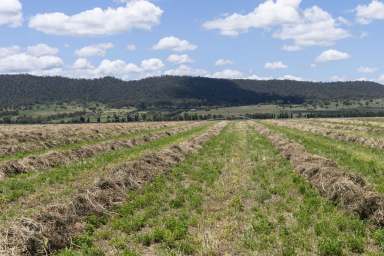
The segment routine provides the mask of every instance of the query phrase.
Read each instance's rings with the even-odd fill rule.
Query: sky
[[[67,0],[63,1],[41,0],[0,0],[0,74],[28,74],[49,76],[56,75],[77,78],[96,78],[111,76],[126,80],[132,80],[161,75],[183,75],[248,79],[285,79],[319,81],[369,80],[384,83],[384,50],[384,0],[350,0],[346,1],[324,0],[206,0]]]

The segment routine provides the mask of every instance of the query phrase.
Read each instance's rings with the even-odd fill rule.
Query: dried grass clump
[[[136,131],[150,128],[152,129],[169,127],[177,125],[175,122],[152,123],[100,124],[68,124],[46,125],[25,125],[21,126],[17,125],[12,125],[0,126],[0,156],[9,155],[19,152],[30,152],[36,150],[41,150],[48,149],[62,145],[109,138],[122,135],[126,135]]]
[[[127,192],[141,187],[145,184],[151,181],[154,177],[171,169],[171,167],[184,160],[187,155],[198,150],[204,143],[212,137],[217,135],[224,127],[226,123],[221,123],[216,125],[207,132],[190,140],[155,153],[146,155],[136,161],[126,163],[122,165],[109,170],[107,176],[97,181],[92,187],[85,191],[80,191],[69,203],[58,205],[49,206],[27,221],[24,219],[16,222],[10,229],[2,232],[2,235],[7,237],[4,248],[9,251],[13,250],[16,255],[45,255],[66,247],[71,244],[71,239],[77,234],[83,232],[85,217],[92,215],[99,215],[107,213],[112,207],[119,204],[125,200]],[[173,131],[167,131],[172,135]]]
[[[60,152],[52,152],[38,156],[32,156],[17,160],[6,162],[0,165],[0,180],[2,180],[9,176],[35,171],[40,171],[49,169],[88,158],[98,154],[126,148],[130,148],[134,146],[143,144],[186,130],[199,124],[195,123],[187,127],[179,127],[166,131],[156,133],[139,138],[119,141],[115,141],[92,145],[90,145],[77,149]]]
[[[363,178],[359,176],[340,169],[335,162],[326,158],[308,153],[302,145],[291,141],[281,135],[272,132],[267,128],[261,125],[256,125],[256,129],[263,135],[269,139],[272,143],[281,153],[285,157],[290,160],[293,166],[297,172],[308,180],[319,192],[323,196],[342,207],[348,211],[357,214],[360,218],[372,220],[377,226],[384,226],[384,197],[373,191],[371,187],[367,184]]]

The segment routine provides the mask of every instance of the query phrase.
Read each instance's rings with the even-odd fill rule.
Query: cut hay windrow
[[[40,150],[45,150],[69,144],[101,140],[118,136],[126,135],[145,129],[164,128],[177,124],[174,122],[167,123],[163,122],[161,123],[149,123],[105,124],[89,124],[67,125],[63,124],[57,125],[31,125],[19,126],[15,125],[9,126],[0,126],[0,157],[8,156],[17,153],[24,152],[30,152]]]
[[[371,186],[367,184],[363,178],[357,175],[351,173],[338,167],[336,163],[332,160],[307,152],[301,144],[294,142],[279,134],[273,132],[266,127],[260,124],[255,124],[257,131],[270,140],[275,147],[279,150],[281,154],[291,162],[294,168],[300,175],[304,177],[318,190],[320,194],[349,212],[356,214],[362,219],[368,219],[378,226],[384,226],[384,196],[374,191]]]
[[[274,120],[269,122],[275,125],[296,129],[303,131],[312,133],[327,137],[333,139],[341,141],[356,143],[365,146],[372,148],[380,149],[384,149],[384,139],[371,137],[362,136],[354,135],[345,131],[341,129],[337,130],[338,129],[329,129],[321,127],[316,127],[309,124],[289,121],[282,121]]]
[[[85,159],[99,154],[122,149],[129,148],[159,139],[175,132],[183,130],[185,128],[179,127],[171,128],[166,131],[155,132],[152,134],[150,133],[144,136],[120,141],[111,141],[104,143],[89,145],[80,148],[64,151],[55,151],[44,154],[43,155],[26,157],[18,160],[8,161],[4,163],[0,164],[0,181],[5,179],[7,177],[23,173],[26,173],[34,171],[42,171]],[[202,123],[191,123],[187,128],[194,127]]]
[[[185,159],[187,155],[197,151],[202,147],[202,145],[213,137],[219,134],[227,123],[223,122],[212,127],[206,132],[191,139],[178,144],[175,144],[161,151],[143,156],[138,160],[129,162],[113,168],[108,172],[107,176],[96,182],[92,187],[85,191],[81,191],[68,203],[60,205],[50,205],[35,215],[27,219],[21,219],[12,224],[8,230],[4,230],[0,232],[0,255],[47,255],[64,248],[70,245],[73,237],[84,231],[86,218],[91,215],[100,215],[108,213],[115,206],[123,202],[126,198],[126,192],[137,189],[149,182],[155,177],[167,171]]]

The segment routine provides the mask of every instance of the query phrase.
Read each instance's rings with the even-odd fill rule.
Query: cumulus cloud
[[[285,46],[283,50],[294,51],[298,50],[303,47],[316,45],[325,46],[331,45],[336,41],[348,37],[349,33],[342,28],[338,27],[338,22],[327,12],[316,6],[304,10],[300,9],[301,0],[267,0],[257,6],[253,12],[244,15],[236,13],[226,17],[217,19],[204,23],[203,27],[210,30],[215,29],[219,30],[222,35],[233,36],[238,36],[240,33],[247,32],[252,28],[258,28],[267,29],[273,32],[273,37],[283,40],[289,40],[293,42],[293,45]]]
[[[142,61],[141,64],[142,69],[148,71],[153,71],[158,70],[164,67],[164,66],[163,62],[159,59],[155,58],[150,58],[152,59],[147,59]]]
[[[104,43],[102,44],[90,45],[77,50],[76,50],[75,54],[79,57],[84,57],[101,56],[101,57],[106,55],[107,50],[112,48],[115,46],[111,43]]]
[[[5,26],[16,27],[21,26],[22,22],[22,5],[19,0],[1,0],[0,3],[0,26]]]
[[[330,49],[323,52],[316,58],[316,62],[320,63],[332,61],[336,61],[348,59],[350,58],[350,55],[347,53],[332,49]]]
[[[89,69],[93,69],[94,67],[87,59],[83,58],[78,58],[80,59],[77,59],[74,63],[72,67],[73,67],[73,69],[85,70]]]
[[[185,65],[181,65],[174,69],[167,70],[163,73],[166,75],[179,76],[208,76],[209,74],[209,72],[203,69],[193,68],[189,66]]]
[[[297,22],[300,18],[298,10],[301,0],[276,0],[278,1],[268,0],[258,6],[251,12],[246,15],[235,13],[224,18],[215,19],[204,23],[203,27],[210,30],[214,29],[218,29],[222,35],[232,36],[236,36],[243,32],[247,32],[251,28],[264,28],[274,26],[283,23],[292,23]]]
[[[185,54],[179,55],[175,54],[171,54],[167,59],[168,62],[179,64],[192,63],[193,61],[190,57],[189,55]]]
[[[29,46],[27,49],[27,53],[37,57],[51,55],[57,55],[59,51],[57,48],[51,47],[45,44],[38,44],[34,46]]]
[[[244,74],[240,71],[232,69],[226,69],[221,71],[213,73],[211,76],[211,77],[215,78],[232,79],[240,79],[244,78]]]
[[[358,5],[355,10],[356,14],[356,18],[359,23],[364,24],[368,24],[374,20],[384,20],[384,3],[380,1],[376,0],[373,0],[370,4],[366,5]]]
[[[319,45],[322,46],[328,46],[333,44],[337,41],[345,38],[349,36],[349,33],[345,30],[341,28],[337,27],[336,21],[332,17],[329,13],[316,6],[307,9],[302,12],[301,18],[299,22],[291,24],[283,24],[280,30],[274,33],[273,37],[283,40],[292,40],[296,47],[303,47]]]
[[[275,62],[269,62],[265,63],[265,66],[263,66],[267,69],[285,69],[289,67],[286,65],[281,61],[277,61]]]
[[[43,44],[38,44],[40,45],[31,46],[25,49],[18,46],[14,46],[6,48],[0,48],[0,73],[37,73],[46,72],[50,70],[62,68],[63,62],[61,58],[57,56],[58,50]]]
[[[230,60],[226,59],[219,59],[215,62],[215,66],[221,66],[230,65],[234,63]]]
[[[160,19],[163,13],[163,11],[157,6],[150,2],[145,0],[139,1],[128,1],[126,6],[115,8],[109,8],[105,9],[97,8],[87,10],[71,16],[59,12],[38,14],[30,19],[29,27],[48,34],[60,35],[83,36],[87,36],[108,35],[120,33],[135,29],[149,30],[154,26],[160,23]]]
[[[196,49],[197,47],[196,45],[192,44],[186,40],[183,40],[173,36],[169,36],[171,37],[165,37],[159,40],[159,42],[153,46],[154,51],[155,50],[170,50],[179,52],[186,51],[191,51]]]
[[[362,73],[375,73],[377,70],[377,68],[373,67],[366,67],[362,66],[358,68],[357,71],[357,72]]]

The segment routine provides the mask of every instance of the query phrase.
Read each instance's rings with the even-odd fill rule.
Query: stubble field
[[[384,255],[384,157],[384,118],[365,119],[328,119],[202,122],[171,122],[119,124],[0,126],[0,255],[58,255],[63,256],[86,255],[286,255]]]

